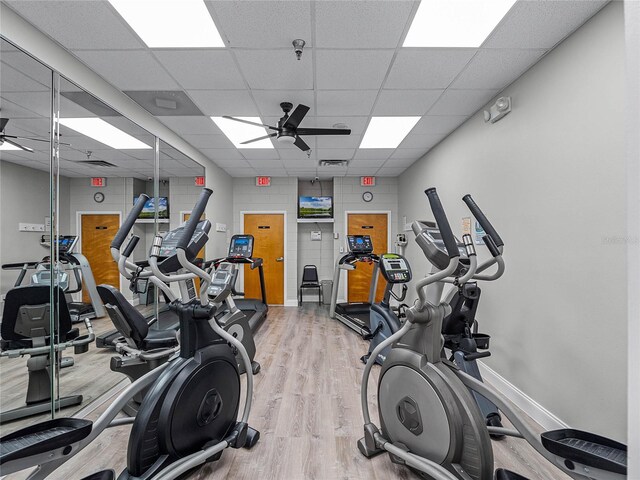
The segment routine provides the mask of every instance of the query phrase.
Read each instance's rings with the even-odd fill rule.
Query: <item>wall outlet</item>
[[[344,247],[341,246],[339,250],[339,253],[342,253],[340,254],[344,253]]]
[[[219,232],[226,232],[227,230],[227,225],[222,223],[216,223],[216,231]]]
[[[45,225],[43,224],[20,223],[19,223],[19,231],[22,232],[44,232],[45,230]]]

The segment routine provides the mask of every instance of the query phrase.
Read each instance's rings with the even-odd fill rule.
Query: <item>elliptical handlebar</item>
[[[431,187],[424,191],[428,198],[433,214],[441,234],[447,253],[451,259],[455,258],[459,256],[456,240],[441,202],[438,195],[435,187]]]
[[[199,198],[185,226],[182,234],[176,246],[177,250],[186,250],[198,224],[204,212],[209,199],[213,191],[207,188],[203,188]]]
[[[131,230],[140,213],[141,213],[150,197],[145,194],[141,194],[136,201],[132,209],[129,213],[125,221],[120,227],[110,246],[110,248],[119,250],[124,241]]]
[[[462,199],[468,207],[474,216],[478,221],[486,233],[491,237],[495,244],[499,248],[505,244],[491,223],[474,200],[473,199],[470,194],[466,194]]]

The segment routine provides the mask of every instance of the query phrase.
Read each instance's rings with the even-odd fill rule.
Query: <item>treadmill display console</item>
[[[58,249],[60,254],[72,252],[78,240],[78,237],[74,235],[70,235],[66,236],[57,236],[57,243]]]
[[[367,254],[373,252],[373,247],[371,239],[369,235],[347,235],[348,248],[349,252],[357,254]]]
[[[254,237],[251,235],[234,235],[231,240],[230,245],[228,257],[244,258],[251,258],[253,251]]]
[[[406,258],[398,254],[387,253],[380,256],[380,269],[383,276],[388,283],[406,283],[410,281],[412,277],[410,266]]]

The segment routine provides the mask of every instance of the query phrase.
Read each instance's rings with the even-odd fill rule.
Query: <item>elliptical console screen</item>
[[[356,254],[373,253],[373,247],[371,239],[369,235],[348,235],[347,237],[348,247],[349,251]]]
[[[387,253],[382,255],[380,258],[380,269],[383,276],[388,283],[408,283],[411,279],[411,271],[407,259],[398,254],[391,254]]]
[[[77,243],[78,237],[74,235],[67,236],[57,236],[56,242],[58,247],[59,253],[67,253],[71,252]]]
[[[234,235],[231,240],[229,251],[229,257],[243,258],[252,258],[254,238],[252,235]]]

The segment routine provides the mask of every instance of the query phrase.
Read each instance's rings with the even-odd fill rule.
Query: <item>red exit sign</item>
[[[205,177],[203,176],[199,176],[195,177],[195,186],[200,187],[204,187],[205,185]]]
[[[362,176],[361,179],[361,186],[375,186],[375,176]]]
[[[271,184],[271,177],[267,176],[259,176],[257,177],[256,178],[256,186],[264,187],[266,186],[270,186]]]
[[[91,180],[91,186],[94,187],[105,187],[106,185],[106,178],[104,177],[92,177]]]

